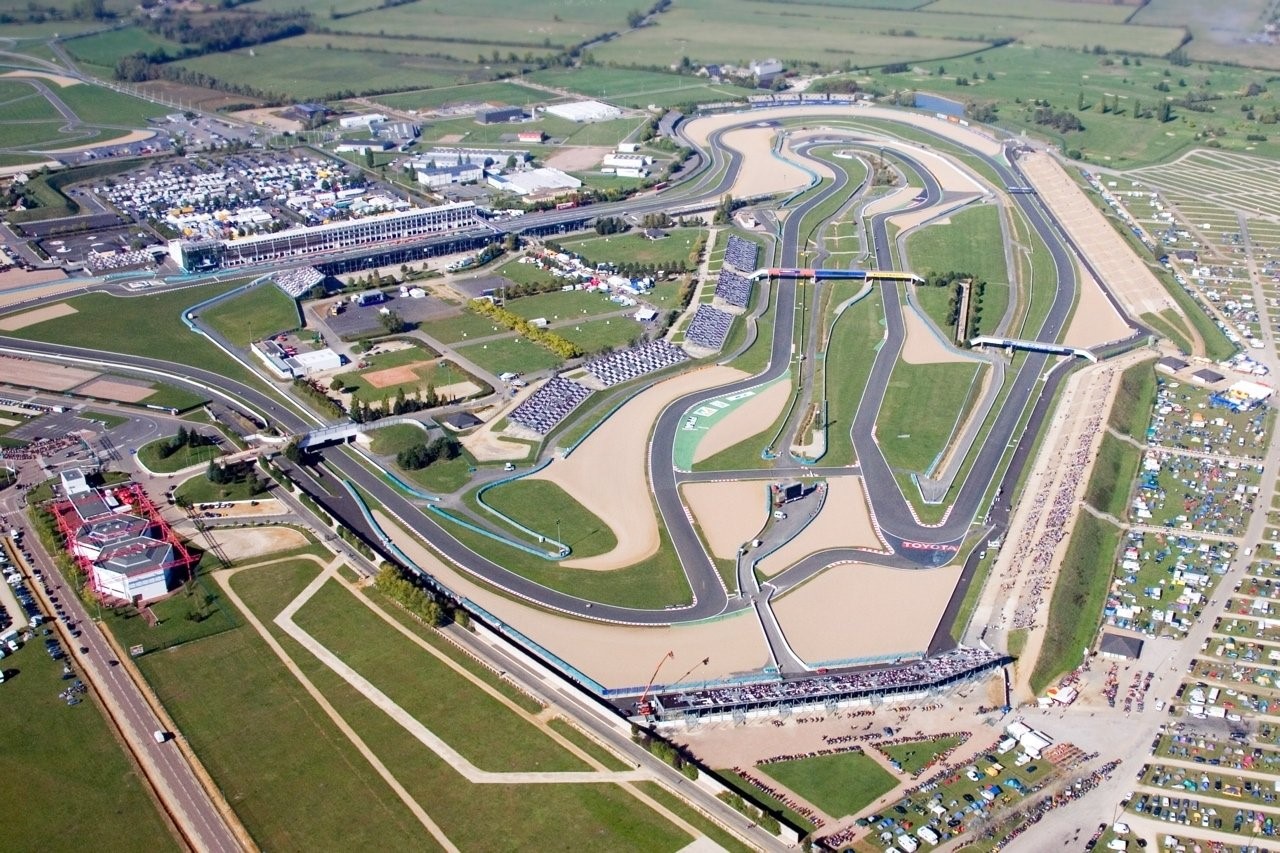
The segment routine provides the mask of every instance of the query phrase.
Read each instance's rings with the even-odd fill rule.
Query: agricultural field
[[[658,72],[618,68],[591,67],[571,70],[550,69],[533,72],[527,76],[530,81],[627,107],[646,108],[650,105],[664,107],[676,104],[721,101],[741,98],[751,93],[749,89],[737,86],[721,84],[710,84],[706,79]],[[607,44],[596,49],[608,49]]]
[[[426,111],[456,103],[475,103],[484,102],[504,105],[523,106],[541,103],[548,99],[548,93],[504,81],[500,82],[468,84],[431,89],[425,89],[380,96],[375,99],[377,103],[384,104],[393,109]]]
[[[140,52],[149,54],[159,50],[173,56],[180,55],[183,49],[182,45],[154,34],[139,26],[130,26],[72,39],[65,42],[66,49],[76,60],[105,69],[113,69],[121,58]]]
[[[697,62],[745,63],[750,57],[778,55],[778,44],[804,43],[805,55],[779,57],[794,65],[807,64],[807,57],[821,56],[822,65],[870,68],[894,62],[921,62],[971,53],[1000,39],[1016,39],[1023,44],[1076,48],[1084,44],[1161,56],[1180,45],[1184,31],[1178,26],[1119,26],[1105,13],[1067,14],[1060,17],[977,14],[972,0],[958,0],[959,9],[936,9],[933,3],[915,11],[799,2],[779,5],[745,5],[728,0],[703,0],[675,5],[658,16],[655,23],[592,48],[593,57],[603,63],[644,66],[679,64],[685,56]],[[1077,4],[1060,3],[1054,7],[1073,7]],[[1091,14],[1104,20],[1087,20]]]
[[[1179,65],[1154,57],[1131,58],[1085,53],[1077,45],[1095,43],[1090,38],[1059,48],[1014,44],[900,73],[870,77],[875,84],[934,93],[964,102],[997,103],[997,125],[1016,131],[1023,130],[1055,140],[1066,150],[1078,150],[1084,159],[1113,166],[1133,166],[1166,161],[1196,144],[1207,144],[1211,133],[1216,145],[1235,150],[1252,150],[1273,155],[1280,152],[1273,125],[1261,122],[1280,106],[1276,94],[1269,90],[1265,72],[1235,66]],[[1075,114],[1084,130],[1061,133],[1033,120],[1037,102]],[[1171,104],[1170,120],[1161,122],[1154,112],[1167,99]],[[1269,137],[1264,141],[1246,139],[1250,133]],[[1192,109],[1182,104],[1188,98],[1197,101]],[[1262,90],[1248,95],[1251,82]],[[1135,105],[1142,118],[1134,118]]]
[[[266,92],[290,100],[321,100],[345,95],[416,89],[426,86],[446,86],[486,79],[492,74],[473,64],[444,59],[428,59],[406,54],[381,54],[334,47],[317,50],[315,46],[287,39],[253,48],[253,56],[246,50],[197,57],[176,63],[180,67],[210,76],[224,83]]]

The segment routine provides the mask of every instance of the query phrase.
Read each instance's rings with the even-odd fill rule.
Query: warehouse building
[[[416,172],[417,182],[430,188],[435,189],[457,184],[476,182],[482,180],[484,173],[484,168],[479,164],[459,164],[440,167],[421,169]]]
[[[496,124],[523,120],[527,117],[521,107],[495,107],[481,110],[476,113],[476,121],[483,124]]]
[[[339,127],[345,130],[368,129],[375,124],[387,122],[388,118],[386,115],[374,113],[375,114],[367,114],[350,116],[346,116],[339,119]]]
[[[561,118],[571,121],[584,123],[606,121],[623,117],[622,110],[607,104],[592,100],[547,106],[544,108],[546,112]]]
[[[526,171],[500,175],[489,175],[487,180],[490,185],[502,191],[510,192],[518,196],[536,198],[553,196],[577,189],[582,186],[582,181],[557,169],[551,168],[540,168]]]

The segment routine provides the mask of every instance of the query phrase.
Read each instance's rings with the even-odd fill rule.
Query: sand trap
[[[53,319],[78,313],[77,309],[67,303],[60,303],[1,318],[0,319],[0,331],[15,331]]]
[[[61,149],[47,149],[41,152],[51,154],[75,153],[120,145],[126,145],[151,139],[157,134],[153,131],[135,130],[127,135],[107,140],[98,141]]]
[[[0,381],[18,386],[57,391],[69,390],[99,376],[99,372],[73,367],[46,363],[7,356],[0,356]]]
[[[383,388],[404,383],[415,382],[418,378],[413,367],[428,364],[424,361],[412,364],[388,368],[363,374],[361,378],[372,386],[378,388]]]
[[[546,160],[546,166],[568,172],[589,170],[598,166],[606,155],[611,153],[612,149],[607,147],[577,146],[562,148]]]
[[[235,561],[261,556],[307,545],[307,539],[301,531],[288,527],[259,527],[257,528],[222,528],[213,530],[214,538],[230,560]]]
[[[901,354],[903,361],[909,364],[970,363],[975,361],[945,347],[925,320],[911,307],[903,306],[903,312],[906,337]]]
[[[828,105],[811,107],[786,107],[752,110],[748,113],[731,113],[694,119],[684,126],[686,134],[695,142],[705,147],[710,134],[718,129],[754,120],[778,120],[793,117],[835,117],[852,119],[863,118],[886,120],[919,127],[990,156],[999,156],[1002,152],[1001,144],[981,129],[954,124],[929,116],[881,107]],[[920,147],[916,142],[902,142],[903,147]]]
[[[721,139],[723,146],[741,153],[744,161],[734,184],[728,193],[738,198],[745,198],[772,193],[798,189],[808,186],[811,179],[808,173],[796,166],[774,155],[772,149],[777,129],[770,127],[752,127],[728,132]]]
[[[836,547],[862,547],[880,549],[884,547],[877,535],[871,520],[860,477],[846,476],[828,479],[828,495],[818,516],[795,538],[764,558],[758,565],[763,574],[773,576],[811,554]]]
[[[464,134],[447,134],[439,138],[438,144],[455,144],[461,142],[464,138]]]
[[[714,556],[725,559],[734,559],[740,546],[749,541],[763,527],[769,516],[768,499],[768,480],[685,483],[681,488],[682,496],[701,529]]]
[[[1079,302],[1063,341],[1070,346],[1089,347],[1107,343],[1128,337],[1134,331],[1120,316],[1106,297],[1096,279],[1086,270],[1078,269],[1080,284]]]
[[[862,212],[862,216],[869,216],[903,207],[909,204],[922,190],[917,187],[907,186],[898,188],[889,194],[879,198],[865,205]]]
[[[89,382],[76,389],[76,393],[99,398],[131,403],[137,403],[153,395],[155,391],[153,386],[135,384],[108,378],[101,378]]]
[[[1019,159],[1022,168],[1041,200],[1061,222],[1065,231],[1073,236],[1077,244],[1110,289],[1133,316],[1170,309],[1182,316],[1182,312],[1148,267],[1126,243],[1056,160],[1044,154],[1030,154]]]
[[[607,687],[644,686],[652,676],[656,663],[670,650],[676,658],[666,663],[658,681],[678,678],[705,658],[710,658],[706,666],[697,665],[689,680],[722,678],[759,669],[770,662],[757,619],[748,611],[734,617],[692,626],[644,628],[593,623],[534,609],[514,601],[474,582],[470,576],[441,561],[433,552],[380,511],[374,510],[375,519],[414,562],[438,578],[453,591],[477,602],[490,612]]]
[[[0,75],[0,77],[19,78],[38,78],[56,83],[60,87],[65,88],[70,86],[79,85],[81,81],[73,78],[46,72],[28,70],[13,71]]]
[[[456,399],[454,400],[465,398],[477,393],[481,390],[480,386],[475,383],[468,380],[437,387],[436,392],[440,397]]]
[[[647,479],[649,433],[661,411],[675,399],[689,393],[722,385],[746,377],[742,371],[720,365],[675,376],[650,387],[629,401],[592,434],[566,459],[557,459],[532,478],[556,483],[599,516],[615,533],[619,544],[610,552],[595,557],[566,561],[563,565],[570,568],[595,569],[614,569],[633,565],[655,553],[659,545],[659,530]]]
[[[708,429],[699,442],[692,457],[694,463],[700,462],[760,432],[774,422],[783,411],[791,395],[792,385],[790,381],[780,381],[759,392],[752,398],[718,420]]]
[[[932,570],[900,570],[859,563],[835,565],[773,603],[773,609],[792,649],[808,664],[813,665],[854,658],[907,655],[926,651],[963,568],[958,566]]]

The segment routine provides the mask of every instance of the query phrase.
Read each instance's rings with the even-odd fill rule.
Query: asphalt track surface
[[[695,600],[690,606],[654,611],[594,603],[544,587],[470,550],[396,489],[343,452],[326,451],[325,463],[426,539],[449,562],[477,579],[541,606],[590,619],[648,626],[696,621],[750,605],[745,599],[729,596],[680,501],[671,457],[674,436],[683,412],[696,403],[780,376],[791,362],[794,323],[777,322],[767,370],[758,376],[680,398],[667,407],[658,419],[650,449],[650,476],[659,511],[688,579]],[[876,358],[866,394],[851,429],[877,522],[894,553],[888,555],[856,549],[835,549],[812,555],[773,580],[778,589],[794,586],[835,562],[850,560],[920,568],[950,563],[971,527],[982,499],[1045,370],[1049,356],[1029,353],[943,524],[927,527],[917,521],[874,440],[874,419],[905,336],[897,286],[883,284],[888,336]],[[158,371],[169,381],[237,398],[287,432],[304,432],[316,426],[315,419],[254,388],[218,374],[163,360],[1,337],[0,345],[48,356],[72,356],[92,362]],[[1068,318],[1076,288],[1075,270],[1057,229],[1034,196],[1016,195],[1011,197],[1050,248],[1058,275],[1054,301],[1037,339],[1056,340]],[[697,198],[718,198],[734,185],[742,158],[718,145],[726,132],[760,123],[747,112],[740,124],[715,131],[701,157],[706,171],[690,178],[677,204]],[[846,189],[848,176],[838,169],[836,180],[793,209],[783,224],[781,264],[794,267],[799,247],[799,227],[805,213]],[[925,198],[915,208],[937,204],[943,195],[928,171],[903,151],[910,143],[867,142],[888,151],[925,181]],[[365,532],[369,529],[352,503],[330,484],[326,503],[349,525]],[[590,208],[590,216],[621,212],[640,213],[672,207],[673,200],[664,196],[637,203]],[[880,268],[890,268],[886,219],[900,210],[873,218],[873,243]],[[778,318],[794,316],[795,285],[778,282],[774,299]],[[522,216],[522,224],[544,224],[581,218],[582,210]],[[1013,167],[992,158],[982,157],[1009,186],[1026,184]],[[995,525],[1008,508],[998,500],[991,517]],[[826,135],[857,141],[857,132],[832,132]],[[1016,455],[1010,476],[1025,463],[1026,452]],[[1047,409],[1048,393],[1040,395],[1038,409]]]

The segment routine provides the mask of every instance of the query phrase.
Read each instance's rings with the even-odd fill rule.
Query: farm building
[[[481,180],[484,174],[483,166],[479,164],[458,164],[433,168],[421,169],[416,172],[416,179],[418,183],[434,189],[455,184],[475,182]]]
[[[520,196],[546,197],[581,188],[582,184],[580,180],[555,168],[541,168],[504,175],[488,175],[488,183],[497,189],[513,193]]]
[[[387,122],[388,118],[386,115],[374,113],[375,114],[367,114],[350,116],[346,116],[339,119],[339,127],[345,130],[364,129],[368,129],[374,124]]]
[[[196,558],[184,547],[140,486],[132,483],[101,489],[79,489],[79,481],[73,477],[69,482],[78,490],[53,506],[53,513],[73,558],[88,578],[91,589],[100,597],[109,601],[144,603],[161,598],[185,581]]]
[[[576,122],[598,122],[620,118],[624,115],[620,109],[597,101],[589,100],[548,106],[544,108],[546,112],[563,119]]]
[[[517,121],[521,121],[526,117],[522,107],[494,107],[478,111],[475,116],[477,121],[483,124],[493,124]]]

